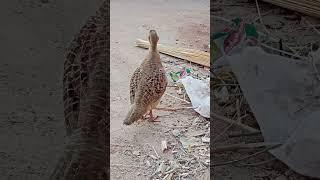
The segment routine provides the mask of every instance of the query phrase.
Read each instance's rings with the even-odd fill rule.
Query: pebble
[[[140,151],[133,151],[132,154],[136,156],[139,156],[140,155]]]
[[[206,137],[202,137],[202,142],[205,143],[210,143],[210,138]]]
[[[176,129],[174,129],[173,131],[172,129],[172,134],[177,137],[178,136],[180,135],[180,131]]]

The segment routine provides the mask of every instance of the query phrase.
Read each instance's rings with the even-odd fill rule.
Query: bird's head
[[[148,39],[151,45],[156,45],[159,39],[159,38],[156,31],[154,30],[150,30],[149,33]]]

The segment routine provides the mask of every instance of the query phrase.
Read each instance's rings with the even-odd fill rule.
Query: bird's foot
[[[161,121],[155,119],[158,119],[159,116],[153,116],[149,118],[149,121],[152,122],[159,122]]]
[[[142,119],[144,120],[149,119],[147,116],[147,114],[145,115],[143,115]]]

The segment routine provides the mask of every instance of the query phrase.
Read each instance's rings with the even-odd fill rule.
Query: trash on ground
[[[188,149],[188,150],[193,147],[193,146],[198,145],[197,138],[191,137],[186,138],[188,137],[180,137],[180,141],[184,149]]]
[[[178,129],[174,129],[173,131],[172,129],[172,134],[176,137],[178,137],[180,135],[180,131]]]
[[[286,164],[296,172],[312,177],[320,177],[319,168],[320,170],[320,156],[316,152],[320,151],[320,125],[318,120],[320,116],[320,105],[319,100],[320,88],[320,84],[315,73],[310,73],[320,68],[320,64],[296,63],[292,59],[277,55],[267,53],[259,47],[245,47],[240,50],[233,51],[229,55],[222,58],[222,60],[227,61],[231,66],[232,70],[238,81],[244,96],[248,102],[261,130],[263,137],[266,142],[280,143],[284,145],[269,151],[280,160]]]
[[[210,138],[208,137],[202,137],[201,139],[203,143],[210,143]]]
[[[199,113],[202,117],[210,118],[210,90],[209,79],[205,80],[205,81],[197,79],[196,79],[190,76],[187,76],[179,80],[183,85],[190,100],[195,111]]]
[[[161,142],[162,152],[163,152],[168,149],[167,144],[168,143],[164,140],[162,141]]]

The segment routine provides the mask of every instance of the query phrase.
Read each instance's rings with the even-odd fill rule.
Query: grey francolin
[[[167,80],[165,71],[160,59],[160,56],[157,50],[157,45],[159,38],[155,30],[150,30],[148,39],[150,43],[149,52],[147,56],[139,67],[135,71],[131,78],[130,85],[130,97],[131,107],[124,121],[124,124],[129,125],[138,120],[143,118],[147,113],[150,117],[149,120],[154,122],[157,117],[153,115],[152,110],[159,104],[160,100],[164,93],[166,89],[167,85]]]

